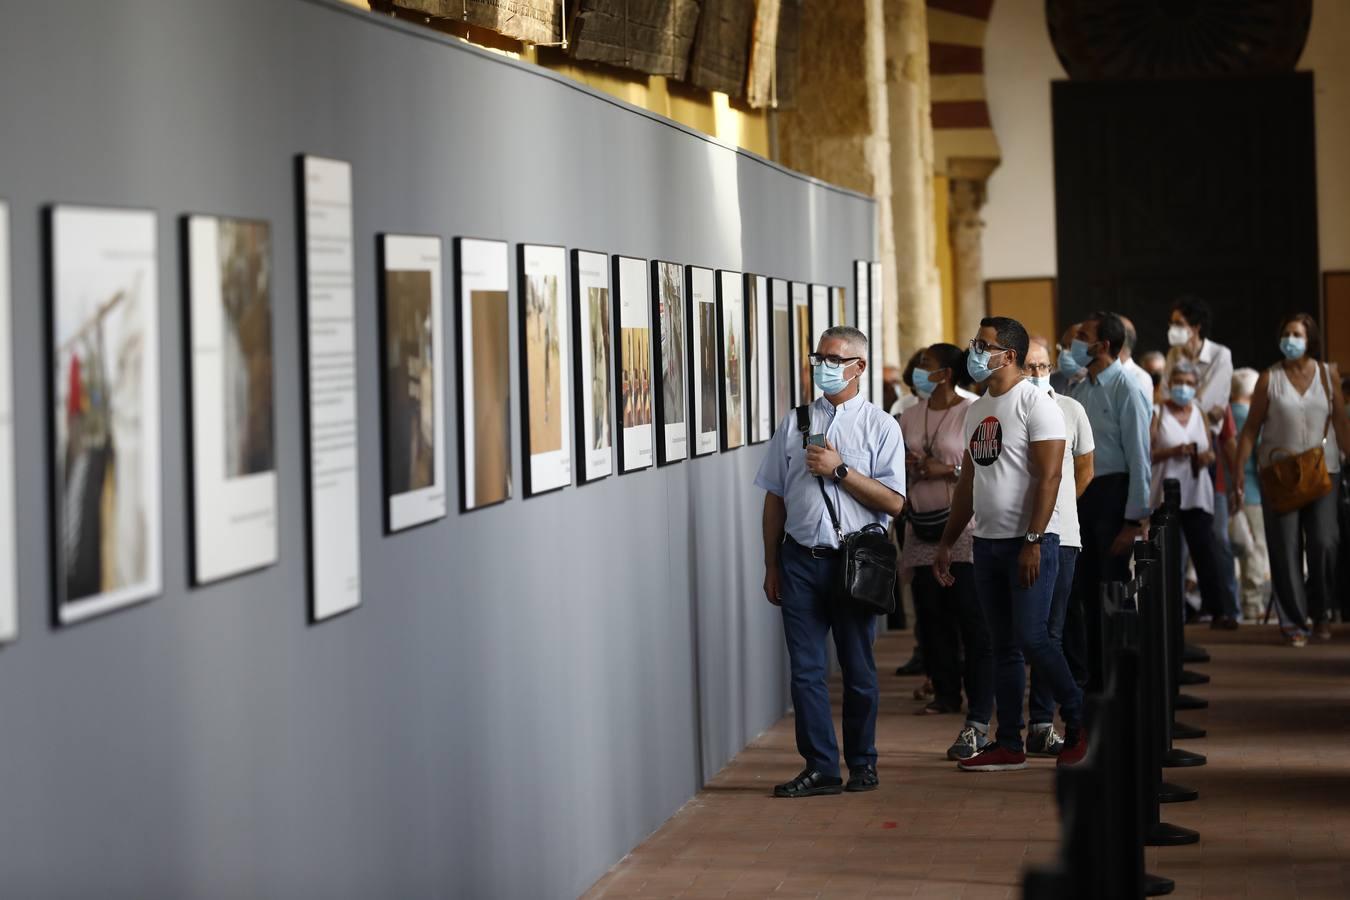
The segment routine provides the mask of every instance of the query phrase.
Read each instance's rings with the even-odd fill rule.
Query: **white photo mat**
[[[0,201],[0,642],[9,642],[17,639],[17,524],[13,405],[13,343],[9,251],[9,213],[7,204]]]
[[[811,288],[811,331],[810,348],[807,354],[816,352],[822,334],[830,327],[831,309],[829,290],[825,285],[813,284]],[[813,398],[819,398],[823,396],[823,392],[813,386]]]
[[[613,395],[614,309],[610,298],[609,259],[608,254],[574,249],[572,264],[574,289],[572,293],[576,373],[576,406],[580,424],[576,431],[580,481],[584,483],[599,480],[613,472]]]
[[[201,215],[188,216],[189,304],[193,545],[193,580],[198,586],[275,564],[279,557],[273,373],[271,238],[268,223]]]
[[[691,325],[687,319],[686,274],[683,265],[656,260],[652,265],[651,302],[654,325],[653,344],[653,369],[659,376],[655,379],[659,461],[662,465],[681,461],[688,457],[690,428],[688,395],[692,379],[687,370],[689,358],[688,341]]]
[[[884,395],[883,387],[884,349],[884,296],[882,280],[883,275],[881,262],[871,262],[870,266],[869,295],[870,330],[868,335],[872,350],[871,392],[875,402],[880,404]]]
[[[721,445],[724,450],[739,448],[747,443],[747,406],[750,402],[746,388],[746,357],[744,278],[743,273],[719,270],[717,274],[718,344],[719,402],[721,406]]]
[[[794,403],[793,383],[794,379],[792,330],[791,331],[792,313],[789,297],[789,285],[784,279],[770,279],[771,304],[772,358],[772,396],[771,429],[786,416]]]
[[[55,455],[53,462],[57,621],[66,626],[158,595],[162,589],[162,555],[157,217],[152,211],[59,206],[52,209],[52,343]]]
[[[793,347],[791,357],[793,370],[792,379],[792,402],[794,406],[810,403],[815,396],[808,356],[814,352],[812,314],[808,284],[793,281],[790,286],[791,304],[791,326]]]
[[[520,244],[518,280],[521,376],[522,445],[525,462],[525,497],[550,491],[572,484],[571,381],[571,346],[565,247],[548,245]]]
[[[771,306],[769,279],[764,276],[748,275],[746,279],[747,301],[753,296],[753,303],[747,302],[746,336],[748,345],[753,338],[754,353],[749,355],[747,368],[750,423],[750,443],[760,443],[772,437],[773,421],[773,393],[771,360],[774,350],[770,326]]]
[[[717,384],[716,307],[716,282],[713,270],[690,265],[687,270],[690,347],[689,355],[692,391],[692,427],[695,436],[693,454],[699,456],[715,452],[718,446],[719,432],[719,402],[721,391]]]
[[[459,238],[456,246],[459,322],[459,361],[461,510],[470,511],[504,502],[512,497],[509,371],[511,347],[508,245],[503,241]],[[492,321],[492,332],[475,333],[475,313],[481,322]],[[480,422],[490,421],[494,434],[480,433]],[[486,409],[489,399],[497,408]]]
[[[854,284],[856,311],[856,326],[864,332],[868,338],[867,373],[859,382],[860,394],[865,400],[872,396],[871,388],[873,377],[874,361],[879,358],[878,349],[873,337],[869,304],[870,296],[870,267],[866,261],[858,260],[854,262]],[[880,402],[879,395],[876,402]]]
[[[411,360],[394,361],[388,358],[396,340],[395,327],[416,314],[430,348],[422,348],[415,362],[417,381],[415,400],[420,412],[415,421],[393,421],[388,396],[391,386],[382,379],[382,388],[385,392],[385,470],[387,527],[391,533],[442,518],[448,513],[446,460],[445,341],[442,239],[435,236],[388,234],[381,236],[384,287],[382,292],[385,344],[382,350],[382,373],[385,380],[391,378],[391,367],[403,371],[411,368]],[[407,438],[410,445],[418,440],[419,456],[431,456],[429,484],[424,473],[394,477],[394,466],[415,469],[412,459],[390,459],[394,446],[403,446],[393,439],[393,428],[415,432]],[[425,314],[420,309],[422,298],[407,289],[413,284],[427,287]],[[409,486],[397,493],[391,485],[395,482]],[[424,452],[429,442],[430,454]],[[432,419],[428,430],[426,419]]]

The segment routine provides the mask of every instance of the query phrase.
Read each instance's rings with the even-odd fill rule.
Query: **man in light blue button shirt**
[[[1112,312],[1095,312],[1081,324],[1074,344],[1085,356],[1077,361],[1087,367],[1088,377],[1071,388],[1071,396],[1085,408],[1094,436],[1094,478],[1077,502],[1083,542],[1064,634],[1064,650],[1080,686],[1102,690],[1100,661],[1088,652],[1095,644],[1086,637],[1098,633],[1101,582],[1130,580],[1130,559],[1135,539],[1141,536],[1150,511],[1151,465],[1150,437],[1151,401],[1138,382],[1126,373],[1117,358],[1126,338],[1123,320]]]
[[[840,542],[821,491],[828,492],[844,535],[874,523],[885,527],[903,508],[905,487],[904,444],[896,419],[857,394],[866,368],[867,338],[851,326],[825,330],[812,359],[814,382],[826,395],[810,405],[810,446],[804,446],[795,411],[780,421],[754,482],[766,492],[763,521],[767,600],[781,608],[790,663],[797,746],[807,766],[795,779],[775,787],[775,797],[803,797],[873,789],[877,786],[875,732],[879,693],[872,649],[876,618],[861,608],[835,599],[842,580]],[[827,682],[828,662],[826,638],[832,632],[842,673],[844,757],[851,773],[846,787],[842,782]]]

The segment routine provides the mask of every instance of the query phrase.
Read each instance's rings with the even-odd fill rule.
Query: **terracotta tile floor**
[[[693,800],[592,887],[586,897],[868,897],[999,898],[1019,896],[1023,866],[1055,857],[1059,827],[1052,797],[1052,760],[1034,760],[1027,771],[998,774],[963,774],[942,756],[961,723],[959,716],[915,717],[910,694],[918,679],[889,675],[909,655],[910,635],[885,635],[876,648],[882,679],[882,711],[878,727],[880,789],[872,793],[793,800],[773,800],[770,787],[799,771],[790,716],[782,720],[743,751]],[[1196,669],[1212,675],[1214,683],[1188,689],[1212,701],[1210,710],[1184,713],[1178,718],[1209,730],[1209,738],[1179,744],[1209,756],[1207,767],[1168,771],[1169,779],[1200,790],[1199,802],[1163,806],[1164,820],[1200,830],[1203,841],[1191,847],[1148,849],[1148,870],[1177,880],[1176,898],[1350,898],[1350,628],[1339,628],[1334,641],[1298,651],[1278,646],[1275,628],[1252,626],[1231,634],[1191,628],[1188,638],[1209,648],[1214,662]]]

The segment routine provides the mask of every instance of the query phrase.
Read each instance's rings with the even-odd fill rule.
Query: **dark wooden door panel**
[[[1060,327],[1098,308],[1118,309],[1135,319],[1143,349],[1165,349],[1166,318],[1172,300],[1183,292],[1205,297],[1215,311],[1214,339],[1232,347],[1237,364],[1266,365],[1277,356],[1274,331],[1285,312],[1319,313],[1312,75],[1300,74],[1177,82],[1057,82],[1053,86]]]

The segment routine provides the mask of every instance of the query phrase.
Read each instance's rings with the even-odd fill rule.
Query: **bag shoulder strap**
[[[1328,414],[1326,422],[1324,425],[1323,441],[1324,443],[1328,435],[1335,407],[1335,397],[1331,387],[1328,368],[1325,363],[1319,363],[1320,373],[1324,388],[1328,404]]]
[[[820,476],[815,476],[837,537],[843,545],[843,534],[838,515]],[[803,447],[807,447],[807,441],[810,434],[810,404],[804,404],[796,408],[797,428],[801,435]]]

